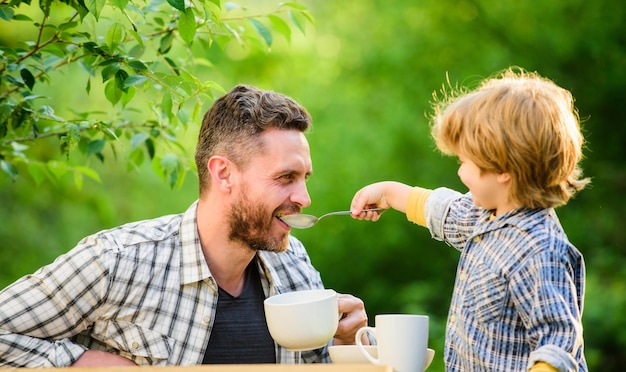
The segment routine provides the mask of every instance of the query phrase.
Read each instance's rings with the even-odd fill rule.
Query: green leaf
[[[304,25],[306,20],[302,15],[300,12],[296,12],[290,11],[288,13],[290,18],[296,27],[304,34],[305,32],[305,27]]]
[[[50,172],[54,177],[54,179],[58,180],[67,173],[68,169],[68,165],[64,162],[53,161],[55,160],[47,162],[47,167]]]
[[[131,29],[131,30],[127,31],[130,33],[141,48],[142,49],[144,49],[144,45],[142,37],[137,31]]]
[[[84,166],[74,166],[72,169],[78,173],[79,173],[88,177],[95,181],[99,182],[100,184],[101,180],[101,179],[99,175],[96,171],[91,168]]]
[[[32,18],[26,15],[22,14],[17,14],[13,16],[13,20],[16,21],[26,21],[33,22]]]
[[[144,54],[145,50],[145,48],[141,45],[137,44],[132,47],[129,52],[128,55],[134,58],[139,58]]]
[[[147,71],[149,69],[148,68],[142,61],[136,60],[132,60],[128,62],[128,66],[130,67],[137,72],[143,71]]]
[[[123,107],[127,107],[126,106],[134,97],[136,92],[136,88],[132,86],[128,87],[127,87],[125,91],[124,90],[121,98],[120,101]]]
[[[103,139],[97,139],[89,142],[87,146],[86,154],[87,156],[99,153],[101,153],[104,148],[106,141]]]
[[[69,124],[65,127],[67,128],[67,133],[60,138],[60,145],[62,153],[69,159],[70,154],[75,150],[78,145],[80,140],[79,129],[78,125],[74,124]]]
[[[123,25],[117,22],[111,25],[108,29],[106,35],[105,42],[109,47],[111,51],[115,50],[125,38],[125,29]]]
[[[143,143],[148,139],[149,139],[149,135],[145,133],[136,133],[136,134],[132,136],[130,143],[131,143],[131,149],[135,149]]]
[[[181,12],[178,23],[178,30],[181,37],[188,45],[191,45],[193,41],[196,34],[196,27],[195,16],[192,8],[188,8]]]
[[[292,2],[287,2],[279,4],[282,6],[289,7],[295,9],[302,10],[306,10],[306,7],[303,5],[298,3]]]
[[[121,67],[119,63],[112,63],[103,68],[101,74],[103,82],[105,82],[114,77]]]
[[[140,85],[141,84],[148,80],[147,76],[139,74],[135,74],[137,75],[132,75],[125,79],[123,86],[124,90],[132,86]]]
[[[13,17],[14,16],[14,12],[13,8],[7,5],[0,5],[0,19],[2,19],[6,21],[10,21]]]
[[[168,53],[171,48],[174,36],[172,32],[169,32],[163,36],[160,40],[160,45],[158,51],[160,54],[164,54]]]
[[[125,82],[129,75],[125,70],[121,69],[117,71],[115,76],[115,80],[117,87],[123,91],[127,91],[125,90],[129,89],[124,86]]]
[[[184,125],[186,126],[188,123],[190,119],[189,113],[183,108],[182,108],[177,112],[176,116],[179,121]]]
[[[18,174],[17,170],[13,164],[5,160],[0,160],[0,167],[5,173],[11,177],[11,179],[16,180]]]
[[[111,4],[121,10],[124,10],[126,7],[128,3],[128,0],[111,0]]]
[[[82,174],[78,172],[74,172],[73,175],[74,175],[74,179],[77,190],[82,190],[83,182],[83,176]]]
[[[173,107],[171,95],[167,92],[164,92],[163,97],[162,95],[161,108],[163,113],[169,118],[173,117],[173,113],[172,109]]]
[[[32,92],[32,90],[35,84],[35,79],[31,72],[28,69],[24,68],[20,70],[20,74],[24,82],[28,87]]]
[[[175,62],[170,58],[168,57],[166,57],[164,58],[170,67],[172,67],[172,69],[176,75],[180,75],[179,69]]]
[[[250,18],[249,21],[252,25],[255,30],[263,39],[268,46],[272,46],[273,39],[272,35],[268,28],[262,23],[256,19]]]
[[[280,17],[279,17],[275,15],[269,15],[268,18],[270,21],[274,30],[279,33],[283,35],[287,40],[287,41],[291,41],[291,30],[287,23]]]
[[[122,90],[118,87],[115,81],[116,80],[111,80],[106,84],[105,89],[105,96],[109,102],[113,105],[117,104],[118,103],[120,99],[122,94]]]
[[[32,162],[34,163],[29,163],[27,169],[29,173],[35,182],[36,185],[40,185],[44,179],[51,177],[50,173],[46,165],[42,163],[38,162]]]
[[[161,159],[155,158],[153,162],[153,167],[156,165],[159,174],[163,177],[165,181],[169,183],[170,187],[174,188],[179,183],[181,175],[182,165],[179,158],[174,154],[169,153],[169,154],[164,155]]]
[[[145,155],[143,149],[139,148],[135,148],[137,149],[132,150],[129,155],[129,162],[127,165],[127,170],[129,171],[137,168],[141,166],[143,163],[145,159]]]
[[[59,30],[63,31],[66,30],[76,27],[78,24],[78,22],[74,21],[70,22],[67,22],[63,23],[58,26]]]
[[[89,12],[92,13],[96,20],[98,20],[101,12],[106,2],[106,0],[85,0],[84,3]]]
[[[10,104],[4,103],[4,104],[0,105],[0,124],[5,125],[7,120],[11,117],[12,114],[15,109],[15,105],[14,104]],[[0,138],[4,137],[0,135]]]
[[[153,159],[155,155],[155,149],[154,142],[150,138],[145,141],[146,148],[148,152],[150,159]]]
[[[169,4],[173,7],[181,11],[181,12],[185,10],[184,0],[167,0],[168,4]]]
[[[303,11],[302,13],[301,11],[302,16],[308,20],[312,25],[315,25],[316,23],[314,18],[311,14],[311,13],[307,11]]]
[[[227,11],[231,11],[235,9],[240,9],[241,7],[240,5],[232,2],[227,2],[225,5],[225,7]]]

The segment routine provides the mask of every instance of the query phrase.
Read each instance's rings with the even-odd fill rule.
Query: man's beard
[[[272,226],[275,216],[267,216],[266,209],[262,203],[254,203],[247,198],[243,189],[242,196],[233,204],[229,217],[229,225],[230,231],[229,236],[230,240],[237,241],[245,244],[253,250],[258,251],[285,252],[288,247],[288,234],[284,233],[279,237],[275,237],[271,235]]]

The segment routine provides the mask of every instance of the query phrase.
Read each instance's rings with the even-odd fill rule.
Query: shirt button
[[[466,279],[466,275],[464,272],[459,275],[459,280],[461,281],[465,281]]]
[[[139,343],[135,341],[135,342],[132,343],[132,348],[134,349],[138,349],[139,347]]]
[[[449,320],[452,324],[453,323],[456,321],[456,317],[455,315],[451,315]]]
[[[210,322],[210,318],[209,316],[205,316],[202,318],[202,322],[206,324],[208,324]]]
[[[473,240],[476,244],[477,243],[481,241],[481,238],[478,236],[477,236],[473,238]]]

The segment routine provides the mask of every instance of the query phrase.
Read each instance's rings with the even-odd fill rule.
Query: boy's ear
[[[213,156],[208,160],[207,165],[208,170],[210,174],[211,180],[211,184],[225,192],[230,192],[232,187],[233,177],[233,168],[234,164],[227,158],[222,156]]]
[[[502,173],[499,173],[497,177],[497,181],[503,184],[506,183],[510,182],[511,178],[511,177],[510,173],[506,172]]]

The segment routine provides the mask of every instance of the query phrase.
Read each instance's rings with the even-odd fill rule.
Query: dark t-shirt
[[[276,363],[275,344],[269,333],[266,322],[263,304],[265,297],[259,275],[256,261],[252,260],[246,270],[246,279],[242,293],[237,297],[232,296],[221,288],[218,288],[219,294],[216,314],[212,331],[209,339],[208,346],[203,359],[203,364],[243,364]]]

